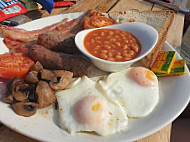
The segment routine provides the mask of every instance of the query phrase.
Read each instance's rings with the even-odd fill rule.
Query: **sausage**
[[[53,32],[49,32],[41,34],[38,37],[38,44],[39,44],[53,51],[61,52],[66,53],[79,53],[79,51],[76,47],[74,40],[74,36],[75,36],[77,32],[81,31],[83,29],[83,25],[80,20],[81,19],[77,19],[79,18],[72,20],[66,23],[65,24],[59,31]]]
[[[88,76],[92,70],[92,65],[87,59],[83,57],[78,55],[74,55],[57,52],[54,52],[40,45],[33,45],[35,46],[31,46],[29,50],[29,55],[34,61],[38,61],[42,64],[44,68],[54,70],[65,70],[73,72],[74,76],[76,77],[86,75]]]
[[[74,38],[74,34],[72,33],[67,32],[63,34],[59,34],[54,32],[50,32],[46,33],[39,35],[38,40],[38,44],[39,44],[53,51],[66,53],[71,54],[80,53],[80,52],[77,48],[75,44]]]

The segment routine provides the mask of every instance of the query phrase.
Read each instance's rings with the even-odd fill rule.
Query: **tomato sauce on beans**
[[[139,54],[141,50],[141,45],[138,39],[132,34],[128,32],[116,29],[97,29],[99,30],[95,30],[87,34],[84,40],[84,44],[87,51],[94,56],[105,60],[114,61],[118,62],[127,61],[136,58]]]

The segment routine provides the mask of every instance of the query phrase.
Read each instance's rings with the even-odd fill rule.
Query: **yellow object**
[[[175,60],[175,61],[169,74],[163,73],[154,73],[158,76],[176,76],[185,74],[185,60],[183,59],[179,60]]]
[[[37,4],[39,9],[42,9],[43,8],[40,4],[36,2],[36,4]]]
[[[153,68],[151,70],[155,73],[160,73],[169,74],[170,72],[176,57],[176,52],[174,51],[160,51],[158,54],[153,66]]]
[[[97,111],[101,106],[101,104],[97,103],[98,104],[94,104],[92,107],[92,110],[95,111]]]

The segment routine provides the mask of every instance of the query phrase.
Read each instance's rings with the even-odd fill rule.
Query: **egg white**
[[[105,136],[113,134],[122,130],[126,129],[128,124],[128,119],[126,114],[124,110],[106,99],[99,90],[99,89],[94,81],[90,80],[88,77],[84,76],[77,85],[69,89],[63,90],[56,93],[56,95],[59,107],[59,124],[61,128],[70,132],[71,133],[81,132],[85,132],[85,131],[89,132],[93,131],[102,136]],[[87,124],[79,122],[76,118],[75,109],[75,105],[79,102],[81,98],[87,97],[89,96],[94,96],[102,99],[107,105],[109,109],[109,113],[104,115],[106,115],[106,119],[104,123],[102,124],[97,124],[92,127],[91,127]]]
[[[144,86],[140,85],[129,77],[129,72],[131,68],[129,68],[122,71],[115,73],[110,74],[105,80],[101,81],[99,81],[99,84],[106,97],[111,101],[119,106],[123,107],[129,117],[143,117],[147,115],[151,112],[152,112],[154,108],[157,104],[159,100],[159,90],[158,85],[152,86]]]

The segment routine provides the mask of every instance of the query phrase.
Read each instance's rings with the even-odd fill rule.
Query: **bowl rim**
[[[158,35],[159,37],[157,30],[151,26],[147,24],[138,22],[130,22],[132,23],[124,23],[111,25],[98,28],[89,29],[85,29],[77,33],[75,37],[75,43],[77,47],[81,52],[92,60],[94,60],[105,63],[115,65],[115,64],[118,65],[130,64],[140,60],[150,53],[153,48],[154,48],[158,41]],[[85,45],[83,50],[81,46],[80,48],[77,43],[78,42],[76,37],[83,32],[87,31],[87,33],[85,34],[83,39],[82,39],[84,42],[84,39],[88,33],[90,33],[92,31],[100,29],[117,29],[112,27],[117,26],[124,25],[126,24],[126,25],[130,24],[134,24],[147,26],[149,28],[154,32],[155,32],[156,36],[156,40],[155,41],[151,48],[148,49],[144,54],[140,55],[139,54],[136,58],[126,61],[116,62],[102,59],[95,56],[91,54],[86,50]],[[132,34],[134,33],[128,32]],[[137,39],[139,40],[138,37]]]

